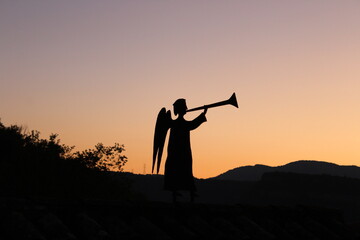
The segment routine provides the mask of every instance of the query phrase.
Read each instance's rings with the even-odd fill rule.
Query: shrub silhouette
[[[116,143],[112,146],[105,146],[101,143],[98,143],[94,149],[88,149],[81,152],[76,152],[67,158],[78,161],[82,164],[88,168],[92,169],[96,169],[102,171],[108,171],[112,170],[117,171],[123,171],[123,167],[127,161],[127,157],[121,154],[125,150],[123,145]]]
[[[51,134],[49,139],[41,139],[39,131],[32,131],[28,132],[21,126],[13,125],[6,127],[0,120],[0,195],[5,196],[28,196],[41,197],[74,198],[74,197],[87,198],[93,197],[100,198],[126,198],[131,197],[130,188],[130,183],[124,177],[123,181],[117,182],[112,181],[107,171],[112,170],[122,171],[124,165],[127,161],[127,157],[121,154],[125,149],[123,145],[116,144],[108,147],[100,143],[95,146],[95,149],[90,149],[80,152],[71,153],[75,147],[61,144],[57,134]]]

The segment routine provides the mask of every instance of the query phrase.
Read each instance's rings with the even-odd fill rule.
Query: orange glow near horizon
[[[200,178],[212,177],[239,166],[261,164],[275,166],[298,160],[319,160],[344,165],[360,165],[360,110],[360,27],[360,3],[356,1],[331,1],[291,2],[276,0],[270,3],[250,1],[213,1],[184,3],[156,1],[105,1],[101,2],[80,0],[76,2],[50,2],[8,1],[0,3],[0,27],[2,34],[0,45],[0,118],[5,125],[18,124],[41,132],[42,138],[57,132],[63,144],[75,145],[77,150],[92,148],[98,141],[110,146],[115,142],[125,145],[125,154],[129,160],[124,170],[138,173],[151,172],[152,144],[156,116],[162,107],[172,110],[172,103],[179,98],[185,98],[190,108],[227,99],[233,92],[237,94],[239,109],[229,106],[211,109],[207,113],[208,121],[191,133],[194,176]],[[201,112],[194,112],[184,117],[191,120]],[[164,149],[163,163],[167,157]]]

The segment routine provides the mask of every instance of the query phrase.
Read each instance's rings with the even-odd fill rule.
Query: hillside
[[[326,175],[283,172],[268,172],[263,174],[261,180],[257,181],[244,181],[209,179],[197,179],[196,182],[198,196],[195,201],[198,203],[210,204],[243,205],[268,206],[312,206],[336,209],[341,211],[346,221],[351,222],[360,222],[360,207],[358,203],[360,200],[360,179],[346,177]],[[129,175],[129,180],[131,178],[133,191],[143,195],[144,199],[151,201],[168,202],[172,202],[171,193],[163,190],[163,176],[159,175]],[[182,196],[178,200],[184,203],[189,202],[190,198],[188,192],[182,192]]]
[[[298,161],[292,162],[282,166],[272,167],[264,165],[260,165],[239,167],[228,171],[217,176],[212,179],[225,180],[250,181],[259,181],[264,173],[271,172],[287,172],[309,174],[327,175],[347,177],[354,178],[360,178],[360,167],[354,166],[344,166],[326,162],[305,160]]]
[[[357,227],[344,222],[339,211],[335,210],[302,206],[294,207],[279,206],[257,207],[247,205],[235,206],[204,204],[181,204],[175,205],[170,203],[150,202],[133,202],[86,200],[59,201],[54,199],[41,200],[27,199],[1,199],[0,239],[8,240],[19,239],[32,239],[45,240],[56,239],[79,240],[113,240],[117,239],[136,240],[147,240],[151,239],[162,240],[171,240],[184,239],[195,240],[199,239],[214,240],[224,239],[229,240],[241,239],[256,240],[269,240],[286,239],[290,240],[311,239],[327,240],[332,239],[358,239],[360,232]]]

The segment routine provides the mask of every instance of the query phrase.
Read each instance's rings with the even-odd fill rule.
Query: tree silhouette
[[[61,144],[57,134],[51,134],[49,139],[41,139],[39,131],[28,131],[21,126],[13,125],[8,127],[0,122],[0,195],[25,196],[76,197],[86,197],[109,198],[129,196],[130,192],[130,183],[124,179],[122,182],[115,182],[110,179],[106,171],[123,171],[123,166],[127,161],[127,157],[121,154],[125,150],[123,145],[116,143],[112,146],[105,146],[101,143],[97,144],[94,149],[89,149],[79,152],[73,152],[74,146],[69,146]]]
[[[88,168],[103,171],[111,171],[109,170],[118,171],[123,171],[123,167],[127,161],[127,156],[120,154],[125,150],[124,145],[120,145],[119,143],[116,143],[112,146],[105,146],[101,143],[98,143],[94,149],[88,149],[80,152],[76,152],[68,158],[78,161],[84,165]]]

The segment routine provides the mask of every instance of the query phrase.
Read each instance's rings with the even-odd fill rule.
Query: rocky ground
[[[116,201],[84,200],[44,200],[3,198],[0,202],[0,214],[1,218],[0,227],[0,239],[36,239],[40,240],[51,239],[57,240],[64,239],[74,240],[79,239],[89,240],[106,239],[225,239],[288,239],[360,239],[360,230],[355,226],[344,223],[341,213],[335,210],[301,206],[293,207],[268,206],[264,207],[244,205],[228,205],[180,203],[176,204],[160,202],[141,202],[133,203]]]

